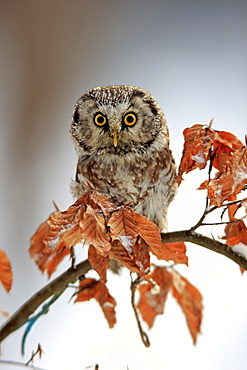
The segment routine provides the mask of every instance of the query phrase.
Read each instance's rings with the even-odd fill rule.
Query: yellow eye
[[[97,113],[94,117],[94,123],[98,126],[104,126],[106,124],[107,120],[105,116],[100,113]]]
[[[132,113],[128,113],[124,116],[124,120],[123,120],[125,125],[129,126],[133,126],[137,121],[137,117],[136,114]]]

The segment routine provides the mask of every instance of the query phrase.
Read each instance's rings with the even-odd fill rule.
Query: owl
[[[137,213],[146,217],[157,225],[160,231],[167,227],[167,209],[176,192],[176,169],[174,161],[169,145],[169,133],[164,113],[152,95],[141,88],[123,85],[116,86],[98,87],[87,92],[78,99],[74,108],[70,133],[78,156],[77,169],[75,179],[71,184],[71,192],[77,199],[89,189],[94,189],[107,197],[116,206],[130,204]]]

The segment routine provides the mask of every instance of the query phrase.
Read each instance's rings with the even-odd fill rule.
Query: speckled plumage
[[[168,206],[174,196],[176,189],[176,170],[172,154],[169,148],[169,135],[166,120],[162,110],[151,94],[140,88],[125,85],[119,86],[98,87],[87,92],[79,98],[75,104],[70,132],[76,148],[78,159],[76,177],[71,186],[72,193],[77,199],[90,187],[107,196],[116,206],[131,203],[135,211],[157,224],[160,230],[166,228],[166,216]],[[128,112],[136,118],[136,123],[130,127],[125,124],[123,118]],[[102,115],[106,122],[103,127],[98,127],[95,123],[95,117],[98,114]]]

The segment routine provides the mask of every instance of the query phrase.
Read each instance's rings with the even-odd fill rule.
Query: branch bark
[[[91,266],[88,260],[85,260],[74,267],[69,269],[55,279],[49,283],[36,293],[17,310],[11,317],[2,327],[0,331],[0,342],[2,341],[9,335],[16,330],[26,322],[31,314],[44,302],[53,295],[62,292],[66,288],[68,284],[76,280],[81,276],[87,273],[91,268]]]
[[[181,241],[188,242],[199,245],[217,253],[218,253],[227,257],[237,264],[245,270],[247,270],[247,260],[241,255],[234,252],[231,247],[214,239],[208,237],[190,230],[183,230],[181,231],[165,233],[161,233],[162,242],[165,243],[177,242]]]
[[[66,288],[68,284],[76,280],[81,276],[87,273],[91,268],[89,261],[85,260],[74,267],[69,269],[49,283],[36,293],[17,310],[13,315],[2,327],[0,331],[0,342],[2,341],[26,322],[31,314],[44,302],[50,297],[55,294],[58,294]],[[181,241],[188,242],[202,246],[215,252],[224,255],[236,263],[245,270],[247,270],[247,260],[242,256],[234,252],[231,247],[227,246],[227,245],[198,233],[191,230],[176,231],[178,232],[161,233],[162,242],[165,243],[177,242]]]

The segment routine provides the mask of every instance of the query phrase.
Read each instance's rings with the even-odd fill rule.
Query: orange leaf
[[[233,193],[235,195],[239,193],[247,182],[247,145],[246,147],[242,147],[241,149],[235,151],[233,155],[232,166],[229,171],[233,177],[234,178]]]
[[[29,251],[30,255],[34,260],[40,270],[43,272],[47,271],[49,278],[56,269],[58,265],[63,259],[65,256],[70,254],[70,252],[65,246],[63,242],[60,242],[55,250],[51,252],[44,252],[45,248],[45,245],[43,240],[49,229],[49,226],[45,220],[40,226],[36,232],[31,239],[31,245]]]
[[[213,159],[212,165],[221,172],[225,172],[232,162],[232,155],[235,151],[240,150],[243,146],[242,142],[234,135],[228,132],[222,131],[218,131],[211,129],[212,121],[211,121],[208,127],[197,124],[189,128],[186,128],[183,133],[185,138],[183,153],[179,168],[178,181],[179,185],[183,179],[182,178],[183,173],[187,173],[197,168],[201,169],[205,168],[208,160]]]
[[[229,206],[228,206],[227,210],[228,212],[228,216],[230,221],[235,220],[235,217],[234,217],[236,213],[239,208],[239,205],[235,203],[236,204],[233,204]],[[231,197],[230,201],[234,201],[236,200],[236,196],[235,195]]]
[[[80,198],[74,203],[75,206],[88,205],[90,205],[94,210],[98,212],[102,212],[104,216],[109,216],[110,213],[114,210],[114,206],[113,205],[109,200],[108,198],[96,191],[88,191]]]
[[[129,254],[122,244],[117,240],[116,240],[112,242],[112,246],[110,251],[109,253],[109,257],[112,259],[116,260],[128,268],[130,271],[140,273],[141,275],[142,271],[139,265],[137,265],[133,255],[131,257]]]
[[[130,208],[121,207],[115,212],[112,215],[108,222],[108,226],[110,226],[112,239],[115,240],[119,240],[131,258],[131,260],[122,250],[117,243],[113,246],[118,249],[111,250],[111,254],[115,254],[114,258],[125,265],[132,271],[137,271],[135,266],[139,267],[139,273],[144,271],[150,265],[149,246],[153,254],[160,255],[161,251],[161,239],[159,230],[157,226],[145,217],[136,213]]]
[[[0,280],[2,284],[8,293],[10,291],[12,284],[13,275],[12,272],[11,265],[10,261],[5,252],[1,249],[0,250]]]
[[[101,217],[97,215],[97,214],[89,204],[86,211],[83,216],[83,219],[79,222],[82,239],[86,239],[88,243],[93,244],[94,246],[101,255],[106,256],[111,248],[111,245],[109,241],[109,237],[106,232],[105,224],[105,220]]]
[[[245,268],[244,270],[241,266],[240,268],[239,266],[241,274],[243,275],[245,272]]]
[[[48,218],[47,223],[49,225],[49,229],[44,238],[45,247],[45,252],[50,252],[55,251],[60,242],[63,242],[66,247],[70,249],[70,248],[86,239],[88,243],[93,244],[100,254],[106,255],[110,248],[109,238],[106,232],[104,218],[99,216],[93,208],[89,205],[80,205],[80,202],[86,197],[82,197],[65,211],[61,212],[59,211],[55,212]]]
[[[151,281],[137,287],[140,293],[140,299],[137,306],[141,314],[144,321],[151,327],[152,327],[156,316],[159,314],[163,314],[164,310],[165,303],[169,292],[172,286],[172,276],[165,267],[156,267],[154,271],[150,274],[146,275],[146,279],[152,280]],[[154,281],[157,285],[155,286],[150,282]]]
[[[136,219],[137,215],[133,210],[134,209],[128,208],[120,207],[117,211],[113,212],[108,222],[108,226],[110,227],[111,232],[111,236],[113,240],[119,240],[130,255],[133,253],[133,249],[132,249],[136,242],[139,231],[138,223]]]
[[[211,129],[211,125],[208,127],[198,124],[196,124],[189,128],[186,128],[183,133],[185,139],[182,157],[181,162],[179,167],[178,180],[178,186],[183,179],[182,177],[183,173],[187,173],[197,168],[201,169],[205,168],[208,160],[210,156],[211,147],[215,137],[215,131]]]
[[[188,267],[188,258],[186,255],[186,246],[184,242],[174,242],[172,243],[168,243],[162,244],[162,257],[159,259],[165,259],[163,260],[170,261],[170,260],[174,261],[174,263],[186,264]]]
[[[223,131],[215,131],[216,135],[215,139],[213,144],[214,148],[212,155],[213,159],[214,158],[213,162],[213,166],[221,172],[225,172],[229,166],[231,162],[231,154],[237,150],[242,148],[243,144],[236,136],[231,133]]]
[[[49,254],[46,262],[46,268],[48,276],[49,278],[54,271],[55,273],[55,271],[57,267],[64,258],[64,257],[69,255],[70,257],[70,250],[66,248],[63,242],[59,243],[61,244],[58,244],[56,251],[50,254],[50,257]]]
[[[240,149],[243,147],[243,143],[234,135],[232,133],[223,131],[219,131],[215,130],[216,135],[214,143],[214,146],[216,142],[220,143],[226,147],[227,147],[233,151]]]
[[[141,272],[144,274],[146,269],[150,267],[150,261],[149,248],[146,242],[141,238],[140,237],[134,247],[133,252],[133,259],[138,267],[139,267]],[[140,272],[138,273],[141,275],[142,275]]]
[[[208,197],[210,200],[210,205],[215,205],[219,208],[225,200],[229,200],[229,201],[239,193],[241,192],[247,182],[247,150],[245,146],[231,154],[229,166],[226,168],[226,172],[218,172],[215,176],[215,178],[209,181],[205,181],[200,185],[199,189],[208,189]]]
[[[94,297],[100,305],[110,328],[114,326],[116,322],[116,315],[115,311],[116,303],[115,299],[110,295],[108,289],[102,280],[98,280],[87,278],[80,282],[79,289],[75,302],[80,302],[89,300]]]
[[[178,303],[182,309],[185,315],[188,327],[193,340],[194,345],[196,343],[197,335],[200,331],[200,327],[202,318],[202,298],[201,294],[198,289],[191,284],[187,279],[183,277],[175,271],[172,271],[173,281],[172,292]]]
[[[159,258],[162,252],[161,251],[161,241],[160,232],[157,226],[157,225],[150,221],[145,217],[138,214],[136,214],[135,217],[138,223],[139,227],[139,234],[142,238],[147,243],[150,248],[151,252]]]
[[[223,173],[218,173],[216,178],[209,181],[205,181],[200,185],[199,190],[206,189],[208,190],[208,197],[210,201],[210,206],[214,205],[218,207],[221,207],[224,200],[225,200],[229,197],[228,196],[232,195],[232,189],[234,181],[233,177],[229,174]]]
[[[240,243],[247,245],[247,228],[245,225],[244,221],[240,219],[238,219],[226,225],[225,229],[225,233],[226,235],[221,238],[226,240],[227,245],[232,246],[233,246]]]
[[[99,275],[102,281],[105,282],[107,281],[106,276],[106,270],[108,269],[110,261],[108,255],[107,257],[103,257],[103,256],[99,254],[93,245],[90,245],[88,251],[88,258],[90,263],[92,267]]]
[[[211,155],[215,157],[214,158],[212,164],[214,168],[218,169],[221,172],[225,172],[231,165],[231,157],[232,153],[230,149],[222,145],[221,145],[216,146],[215,144],[214,154]]]
[[[48,226],[47,221],[44,221],[39,227],[33,236],[32,236],[30,241],[31,243],[29,250],[30,256],[34,259],[38,266],[40,266],[44,263],[41,260],[40,253],[42,253],[42,259],[43,257],[43,253],[45,246],[44,242],[43,240],[49,229],[49,224]]]
[[[83,240],[83,237],[81,237],[80,231],[78,226],[79,222],[86,210],[86,206],[79,206],[71,205],[67,210],[62,212],[58,211],[51,214],[46,223],[49,225],[49,230],[44,238],[44,242],[46,246],[46,251],[51,252],[55,250],[58,243],[67,238],[65,242],[67,249],[75,245]]]

